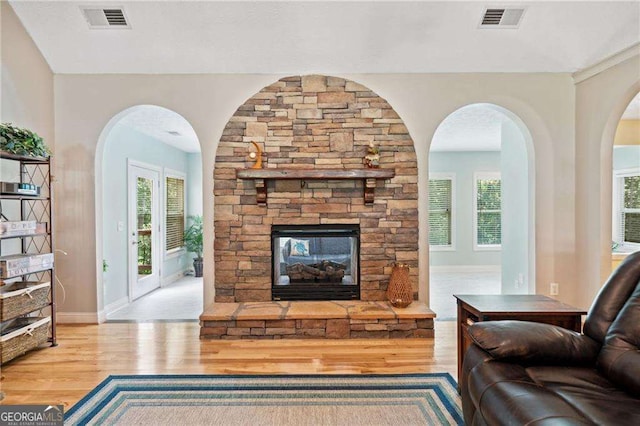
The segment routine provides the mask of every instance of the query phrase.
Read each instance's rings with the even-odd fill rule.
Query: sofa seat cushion
[[[552,392],[582,413],[582,415],[594,423],[602,425],[618,425],[629,424],[640,425],[640,400],[626,393],[609,381],[595,369],[575,367],[565,367],[537,366],[527,368],[526,372],[532,381]]]
[[[496,361],[490,361],[475,365],[472,370],[468,380],[468,387],[469,397],[476,408],[476,417],[481,417],[486,424],[493,425],[541,425],[545,424],[564,425],[593,425],[591,421],[582,414],[581,410],[576,408],[551,390],[540,385],[530,378],[525,368],[516,364]],[[480,424],[479,420],[475,418],[474,423]]]

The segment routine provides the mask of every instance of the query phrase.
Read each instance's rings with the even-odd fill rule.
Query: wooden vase
[[[409,306],[413,300],[413,291],[409,273],[409,267],[405,264],[394,264],[391,274],[389,284],[387,290],[387,298],[392,306],[403,308]]]

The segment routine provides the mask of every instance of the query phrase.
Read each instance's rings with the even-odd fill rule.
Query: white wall
[[[263,87],[280,79],[281,75],[56,75],[55,80],[56,137],[60,161],[57,165],[61,197],[70,209],[58,219],[59,243],[72,252],[59,267],[63,279],[73,286],[60,310],[96,316],[103,303],[96,288],[102,285],[95,259],[101,259],[102,235],[96,229],[96,205],[94,176],[100,176],[104,142],[100,137],[111,118],[132,105],[152,104],[166,107],[180,114],[192,124],[201,143],[203,163],[203,208],[205,220],[205,304],[213,299],[212,237],[213,233],[213,168],[216,147],[224,126],[237,107]],[[427,198],[429,145],[438,124],[452,112],[464,105],[481,102],[493,103],[511,111],[521,119],[531,132],[537,168],[536,173],[536,275],[540,283],[553,281],[568,282],[575,276],[574,211],[574,137],[574,86],[568,74],[367,74],[341,76],[363,84],[388,100],[407,125],[415,142],[419,168],[420,206],[420,292],[428,296]],[[549,285],[539,284],[538,291],[545,295]]]
[[[501,159],[502,221],[502,279],[501,286],[502,294],[527,294],[529,289],[529,218],[528,163],[526,143],[521,131],[513,121],[504,121],[501,127]]]
[[[491,152],[431,152],[429,156],[429,173],[453,173],[455,177],[455,250],[448,250],[444,251],[434,250],[430,251],[430,266],[455,266],[482,265],[499,267],[501,263],[501,250],[482,251],[474,250],[473,245],[473,230],[474,174],[478,172],[500,172],[500,162],[501,154],[498,150]]]
[[[27,128],[39,134],[45,141],[50,148],[54,149],[54,121],[53,98],[54,92],[53,73],[30,37],[15,14],[8,2],[2,1],[0,5],[1,14],[0,29],[1,66],[0,71],[1,78],[0,91],[0,122],[10,122],[19,127]]]
[[[202,198],[203,190],[202,161],[202,157],[200,153],[189,153],[187,156],[187,179],[189,183],[187,190],[187,214],[190,216],[203,215],[203,207]]]
[[[577,275],[565,283],[561,282],[560,295],[580,307],[588,307],[611,271],[612,154],[615,132],[620,119],[629,102],[640,90],[640,44],[607,62],[606,67],[596,67],[587,74],[583,73],[576,76],[582,80],[576,86],[576,208],[579,213],[576,217],[576,243],[579,248],[577,255]]]
[[[30,129],[40,135],[49,147],[54,151],[54,117],[53,102],[54,84],[53,73],[7,1],[1,1],[0,6],[0,123],[12,123],[18,127]],[[19,165],[16,161],[0,160],[0,181],[16,182],[20,180]],[[4,201],[2,207],[4,213],[10,220],[19,220],[20,210],[19,201]],[[2,255],[12,254],[21,252],[21,242],[17,239],[1,241]],[[56,261],[60,258],[61,254],[56,254]]]

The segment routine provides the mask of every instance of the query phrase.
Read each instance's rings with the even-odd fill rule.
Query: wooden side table
[[[457,299],[458,313],[457,317],[458,325],[458,380],[460,380],[464,355],[466,351],[472,343],[467,331],[469,326],[477,322],[501,320],[514,320],[529,321],[554,325],[579,332],[581,331],[581,317],[587,312],[545,296],[537,295],[453,295]]]

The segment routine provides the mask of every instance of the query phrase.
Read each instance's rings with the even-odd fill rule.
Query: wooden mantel
[[[389,179],[395,177],[395,169],[295,169],[280,168],[276,169],[245,169],[237,170],[237,179],[254,180],[257,192],[257,203],[261,205],[265,205],[267,201],[267,180],[281,180],[285,179],[292,180],[363,180],[364,184],[364,200],[365,204],[369,204],[373,203],[376,184],[378,179]]]

